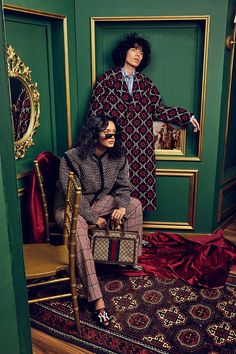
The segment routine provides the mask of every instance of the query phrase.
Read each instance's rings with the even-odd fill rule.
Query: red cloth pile
[[[33,169],[30,177],[29,190],[29,196],[28,209],[31,231],[32,238],[29,242],[36,243],[41,243],[45,242],[45,229],[43,217],[43,211],[42,202],[40,194],[39,187],[37,182],[35,170]],[[56,182],[58,177],[60,161],[59,158],[49,151],[41,152],[36,159],[37,159],[41,173],[43,177],[43,181],[46,197],[48,208],[49,220],[53,220],[53,207],[54,199],[56,188]]]
[[[197,285],[212,288],[216,288],[223,287],[230,270],[236,268],[236,245],[224,238],[222,230],[218,230],[216,233],[205,236],[197,236],[191,240],[183,237],[177,234],[158,232],[145,235],[145,240],[149,242],[148,246],[143,248],[143,254],[139,259],[139,265],[143,266],[144,271],[140,272],[124,271],[124,274],[135,276],[142,275],[150,273],[156,276],[168,278],[178,278],[183,280],[192,285]]]

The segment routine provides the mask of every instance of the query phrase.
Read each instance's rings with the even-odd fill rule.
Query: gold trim
[[[231,51],[231,55],[229,73],[229,77],[228,92],[227,105],[226,118],[226,122],[224,136],[224,148],[222,165],[221,176],[221,185],[223,185],[228,182],[232,178],[227,179],[224,179],[224,171],[226,156],[226,150],[228,134],[229,121],[229,117],[231,102],[232,81],[233,72],[234,60],[235,50],[235,46],[233,43],[233,50]],[[233,41],[235,41],[236,35],[236,24],[234,24],[233,34],[232,37]],[[232,177],[235,178],[236,178],[236,176]]]
[[[180,223],[168,222],[164,223],[156,222],[144,222],[143,226],[145,230],[146,229],[168,229],[185,230],[194,230],[194,228],[190,225],[187,223]]]
[[[198,162],[202,160],[198,157],[192,157],[180,156],[176,157],[172,156],[162,156],[158,155],[158,161],[162,160],[167,161],[176,161],[174,160],[183,161],[194,161]]]
[[[194,230],[196,221],[196,207],[197,201],[198,179],[198,170],[192,170],[170,169],[156,169],[156,176],[172,176],[189,177],[190,179],[189,189],[188,208],[188,222],[166,222],[160,221],[154,222],[152,221],[144,222],[144,228],[161,229],[167,229],[190,230]]]
[[[67,126],[68,134],[67,138],[68,142],[68,147],[70,147],[72,143],[72,139],[71,116],[71,108],[70,101],[71,103],[70,94],[70,89],[69,70],[68,47],[68,36],[67,21],[67,17],[64,15],[37,10],[32,9],[14,5],[4,4],[3,9],[12,12],[29,14],[41,17],[49,18],[53,19],[62,20],[63,22],[63,29],[64,49],[65,71],[66,95],[66,99],[67,121]]]
[[[66,16],[63,20],[63,25],[64,45],[64,51],[65,71],[66,91],[66,101],[67,119],[68,139],[68,147],[70,148],[72,144],[72,137],[71,118],[71,114],[70,95],[70,86],[69,71],[69,67],[68,48],[68,31],[67,22],[67,18]]]
[[[236,216],[236,212],[231,215],[224,221],[218,226],[214,232],[215,232],[220,229],[223,229],[224,230],[229,224],[235,220]]]
[[[31,173],[31,171],[26,172],[17,174],[17,180],[19,180],[25,177],[30,175]]]
[[[217,223],[221,223],[222,220],[228,215],[232,213],[236,208],[236,203],[232,206],[223,210],[222,211],[223,204],[223,200],[225,191],[226,191],[235,187],[236,187],[236,180],[234,180],[226,186],[223,187],[219,192],[218,210],[217,217]]]
[[[40,95],[37,87],[37,83],[32,81],[31,74],[31,70],[24,63],[11,45],[7,45],[7,62],[8,68],[9,86],[11,87],[11,79],[15,79],[23,85],[23,88],[21,88],[21,92],[27,92],[27,98],[30,102],[30,114],[29,123],[26,131],[18,140],[14,140],[14,149],[15,159],[19,159],[24,157],[27,151],[30,147],[34,145],[33,136],[36,132],[36,130],[40,125],[39,121],[40,113]],[[12,121],[14,120],[12,115]],[[20,105],[20,110],[22,107]],[[15,128],[13,124],[13,128]],[[13,107],[13,105],[10,106]]]
[[[47,12],[39,10],[32,9],[14,5],[6,4],[3,5],[4,10],[12,11],[17,12],[28,14],[36,15],[37,16],[41,16],[60,19],[63,19],[67,16],[54,13]]]
[[[236,179],[236,175],[230,177],[229,178],[224,180],[225,181],[220,181],[222,182],[221,187],[222,187],[230,182],[234,181]]]
[[[91,48],[92,82],[92,86],[94,86],[96,79],[96,74],[95,35],[95,28],[96,22],[111,22],[128,21],[132,22],[137,21],[163,21],[170,20],[168,21],[181,20],[201,20],[205,21],[204,51],[203,62],[202,81],[201,100],[200,117],[199,122],[201,128],[199,134],[198,153],[198,157],[188,157],[176,156],[168,157],[158,156],[158,160],[166,160],[197,161],[201,161],[202,157],[203,134],[204,130],[204,118],[205,114],[206,94],[207,63],[208,61],[209,34],[210,22],[210,15],[201,15],[199,16],[155,16],[119,17],[90,17],[91,43]]]
[[[18,191],[18,197],[20,197],[24,196],[25,192],[28,188],[28,186],[24,186],[26,187],[19,188]]]

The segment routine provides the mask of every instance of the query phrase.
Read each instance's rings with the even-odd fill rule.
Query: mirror
[[[31,77],[31,72],[28,66],[26,67],[12,46],[7,46],[7,52],[8,72],[10,89],[11,99],[12,122],[14,134],[14,146],[15,158],[19,159],[24,157],[26,152],[30,146],[34,145],[33,136],[39,124],[40,104],[40,96],[37,87],[37,83],[33,83]]]

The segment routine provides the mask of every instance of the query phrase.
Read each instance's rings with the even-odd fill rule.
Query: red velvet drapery
[[[34,169],[33,170],[30,177],[29,190],[29,194],[28,209],[31,231],[32,238],[29,242],[37,243],[41,243],[45,242],[45,228],[43,220],[43,215],[42,202],[37,181],[36,176]],[[43,178],[46,195],[47,202],[48,206],[49,220],[53,220],[53,203],[55,192],[56,186],[56,182],[58,177],[60,160],[52,153],[48,151],[40,153],[36,159],[38,160],[40,170],[42,174]]]
[[[193,239],[187,239],[177,234],[167,233],[162,232],[152,233],[145,236],[145,240],[149,242],[148,247],[145,247],[143,254],[139,259],[139,264],[143,266],[144,272],[133,272],[123,271],[129,275],[142,275],[150,273],[156,276],[171,278],[178,278],[183,280],[192,285],[197,285],[211,288],[215,288],[224,286],[227,277],[230,270],[236,268],[236,245],[224,238],[222,229],[213,234],[205,236],[197,236]]]

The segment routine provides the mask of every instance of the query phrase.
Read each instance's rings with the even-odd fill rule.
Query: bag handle
[[[109,217],[107,219],[107,223],[104,229],[100,229],[97,225],[91,225],[89,226],[89,230],[93,231],[94,230],[104,230],[105,233],[108,237],[109,235],[110,230],[113,231],[120,231],[122,236],[124,237],[125,235],[125,225],[127,221],[127,218],[124,216],[122,219],[120,224],[118,225],[117,226],[113,220],[112,219],[110,214]]]
[[[111,218],[111,215],[110,218],[108,220],[107,226],[109,230],[109,223],[111,226],[111,230],[117,230],[121,231],[121,235],[124,236],[125,236],[125,227],[127,220],[127,218],[125,216],[121,219],[120,224],[117,225]]]

